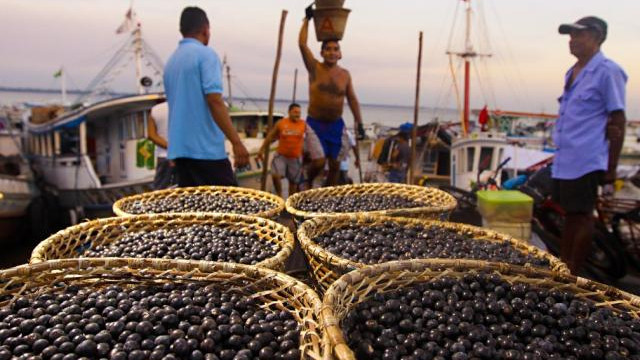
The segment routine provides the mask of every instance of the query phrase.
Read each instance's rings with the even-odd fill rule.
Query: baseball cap
[[[566,24],[561,24],[558,29],[560,34],[569,34],[573,31],[578,30],[594,30],[598,32],[602,37],[602,41],[606,40],[607,32],[607,23],[603,20],[597,17],[593,16],[589,16],[581,18],[574,23]]]
[[[407,123],[403,123],[399,128],[400,132],[406,133],[410,132],[413,128],[413,124],[406,122]]]

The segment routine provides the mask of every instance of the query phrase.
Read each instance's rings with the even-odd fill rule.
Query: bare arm
[[[258,159],[262,159],[264,151],[268,146],[279,138],[279,128],[276,123],[271,130],[270,130],[265,139],[257,155]]]
[[[241,167],[247,165],[249,162],[249,155],[247,150],[243,144],[237,132],[233,126],[226,106],[222,98],[221,94],[217,93],[206,94],[206,99],[211,113],[215,122],[227,138],[232,144],[236,167]]]
[[[624,140],[626,117],[624,111],[620,110],[611,113],[607,126],[606,135],[609,142],[609,153],[608,170],[605,176],[605,181],[610,182],[616,180],[616,171],[619,158],[622,148]]]
[[[354,118],[354,122],[355,128],[354,127],[355,134],[358,134],[358,124],[362,124],[362,120],[359,102],[356,96],[355,91],[353,87],[351,76],[349,74],[349,81],[347,87],[347,100],[352,113]]]
[[[149,115],[148,122],[148,138],[157,145],[161,147],[162,148],[166,149],[168,148],[168,144],[166,139],[160,135],[158,134],[157,129],[156,123],[153,117]]]
[[[299,34],[299,47],[306,67],[310,75],[313,75],[315,71],[315,63],[317,62],[307,44],[308,38],[308,28],[309,20],[305,18]]]

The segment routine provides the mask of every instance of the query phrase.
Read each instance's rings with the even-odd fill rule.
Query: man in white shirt
[[[155,143],[155,154],[157,163],[156,167],[156,171],[153,184],[153,188],[157,190],[167,188],[175,184],[174,165],[172,161],[167,159],[168,135],[168,103],[164,102],[153,106],[148,122],[148,138]]]

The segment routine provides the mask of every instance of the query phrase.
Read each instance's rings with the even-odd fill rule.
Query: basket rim
[[[279,299],[289,298],[304,303],[305,315],[296,321],[302,328],[300,334],[301,339],[306,337],[310,332],[317,334],[318,340],[305,342],[303,345],[316,344],[310,357],[315,359],[328,358],[329,342],[324,340],[325,334],[321,316],[322,300],[310,287],[299,280],[279,271],[251,265],[221,262],[217,263],[205,263],[186,260],[156,259],[97,258],[89,259],[66,259],[52,260],[30,265],[26,264],[0,270],[0,282],[4,284],[2,291],[14,298],[21,295],[31,282],[33,288],[52,288],[45,282],[51,278],[46,275],[54,275],[71,281],[78,280],[85,282],[81,286],[100,286],[100,281],[89,284],[85,281],[92,279],[101,279],[105,273],[111,273],[124,279],[126,275],[142,275],[143,283],[161,280],[171,281],[171,275],[183,276],[178,280],[185,283],[190,281],[211,284],[223,282],[236,276],[241,276],[250,281],[265,281],[274,285],[270,287]],[[99,268],[105,271],[91,272],[92,268]],[[6,289],[13,283],[15,292]],[[260,296],[264,292],[260,291],[252,295]],[[290,304],[293,309],[300,310],[298,306]],[[313,322],[318,326],[310,326]]]
[[[513,274],[522,279],[526,279],[533,275],[559,282],[567,286],[575,286],[581,289],[610,298],[614,295],[618,298],[610,302],[614,304],[626,303],[627,308],[632,306],[640,309],[640,298],[613,287],[590,280],[565,273],[554,272],[542,269],[478,260],[440,259],[420,259],[410,260],[394,261],[368,266],[343,275],[331,285],[324,295],[321,315],[327,337],[330,342],[330,352],[336,359],[355,359],[353,352],[348,346],[341,328],[336,312],[338,296],[349,291],[350,286],[362,280],[384,274],[399,273],[404,278],[416,275],[431,268],[464,271],[472,271],[477,270],[501,274],[506,273]],[[366,297],[351,295],[351,301],[361,301]],[[367,295],[374,289],[369,287]],[[447,271],[439,273],[448,275]],[[634,312],[640,313],[639,309]],[[611,303],[607,301],[603,304]]]
[[[561,272],[570,273],[569,268],[561,260],[549,253],[533,246],[520,239],[515,238],[510,235],[471,225],[427,219],[419,219],[404,217],[378,216],[365,213],[353,215],[318,217],[304,221],[296,233],[301,246],[305,252],[331,264],[348,271],[378,264],[367,264],[346,259],[328,251],[312,240],[310,236],[317,228],[328,223],[335,223],[341,225],[348,223],[357,224],[375,222],[393,222],[403,226],[407,225],[428,227],[435,226],[451,230],[464,229],[476,233],[485,233],[484,239],[491,242],[507,242],[518,251],[522,253],[525,249],[531,255],[549,260],[549,270]],[[524,267],[540,268],[528,264]]]
[[[285,205],[286,211],[297,217],[310,218],[325,216],[355,215],[364,213],[374,215],[388,215],[399,214],[405,216],[411,216],[411,214],[448,212],[453,210],[457,205],[456,199],[450,194],[442,190],[432,187],[426,187],[415,185],[392,183],[384,182],[386,183],[370,183],[352,184],[333,186],[319,188],[306,190],[293,194],[286,199]],[[311,212],[300,210],[295,207],[302,197],[311,194],[321,193],[337,189],[347,188],[360,189],[374,188],[381,186],[402,189],[411,189],[425,191],[434,191],[443,193],[448,199],[448,204],[440,206],[428,206],[409,208],[402,208],[382,210],[335,213]]]
[[[124,232],[128,232],[129,228],[128,224],[133,221],[159,221],[165,224],[170,221],[172,224],[181,223],[187,225],[192,220],[203,220],[214,225],[218,222],[239,220],[245,223],[256,223],[262,227],[274,227],[278,232],[283,234],[283,243],[276,255],[266,259],[254,265],[259,267],[272,268],[284,263],[293,251],[295,240],[293,233],[289,228],[273,220],[249,215],[218,213],[165,213],[161,214],[147,214],[135,215],[124,217],[112,217],[93,220],[71,226],[57,232],[39,243],[33,250],[29,260],[29,264],[33,264],[48,261],[55,260],[51,259],[47,260],[44,254],[50,248],[55,245],[55,241],[64,241],[71,234],[80,232],[85,233],[96,227],[117,226],[127,226]],[[193,262],[212,263],[221,263],[217,261],[195,260],[188,260]],[[163,259],[166,260],[186,260],[188,259]],[[81,258],[84,259],[94,259],[92,258]]]
[[[112,211],[118,216],[124,217],[126,216],[143,215],[141,214],[134,214],[128,213],[122,209],[122,205],[131,201],[144,200],[153,196],[159,196],[170,195],[179,191],[188,192],[200,191],[209,192],[224,190],[239,194],[247,194],[267,199],[262,199],[276,205],[276,208],[253,214],[242,214],[257,216],[265,218],[272,218],[278,216],[285,208],[285,200],[274,194],[268,192],[245,187],[223,186],[196,186],[192,187],[181,187],[157,190],[129,196],[117,200],[112,207]],[[167,214],[181,214],[185,212],[168,212]],[[215,213],[213,212],[200,212],[203,213]]]
[[[271,275],[279,279],[285,279],[310,290],[309,286],[297,279],[285,273],[268,268],[237,263],[223,262],[210,262],[193,260],[177,259],[142,258],[97,257],[95,258],[76,258],[54,259],[31,264],[24,264],[0,270],[0,280],[5,280],[14,277],[30,277],[43,272],[66,269],[75,270],[89,269],[95,267],[122,269],[128,268],[146,270],[169,271],[177,271],[184,274],[197,273],[205,277],[208,273],[221,272],[267,275]],[[316,295],[314,291],[310,296]]]

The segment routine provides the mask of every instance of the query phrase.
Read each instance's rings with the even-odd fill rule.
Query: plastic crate
[[[490,222],[498,222],[515,223],[530,222],[532,218],[533,206],[533,199],[529,196],[519,191],[515,190],[483,191],[477,191],[478,205],[478,210],[484,219]]]
[[[529,243],[531,238],[531,222],[507,222],[489,221],[483,217],[483,227],[493,230],[497,232],[509,235],[516,239],[524,241]]]

